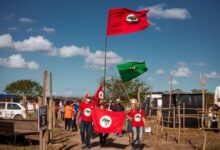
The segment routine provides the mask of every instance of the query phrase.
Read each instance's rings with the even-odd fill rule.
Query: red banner
[[[148,10],[135,11],[125,8],[115,8],[109,10],[108,20],[107,29],[107,36],[117,35],[130,33],[133,32],[137,32],[142,30],[150,26],[149,21],[148,23],[146,14],[148,13]]]
[[[104,110],[101,110],[96,108],[92,110],[92,115],[94,127],[94,131],[96,132],[105,133],[120,133],[122,131],[122,127],[126,116],[126,113],[124,112],[116,112]]]
[[[95,106],[97,106],[99,102],[99,100],[104,98],[103,87],[102,89],[102,84],[100,84],[100,85],[94,96],[94,98],[93,102]]]

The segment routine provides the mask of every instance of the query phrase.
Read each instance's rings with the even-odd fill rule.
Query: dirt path
[[[143,144],[142,149],[145,150],[201,150],[203,143],[203,136],[202,132],[198,129],[187,129],[181,133],[180,144],[177,144],[176,139],[178,132],[172,129],[163,129],[169,132],[169,137],[167,143],[165,140],[165,135],[164,135],[156,141],[155,134],[155,127],[151,130],[153,131],[152,135],[143,134]],[[81,146],[80,135],[75,131],[73,132],[64,130],[64,122],[59,120],[57,125],[58,127],[54,129],[52,141],[48,145],[48,150],[80,150]],[[100,147],[99,142],[99,137],[94,135],[91,141],[91,146],[92,146],[91,150],[111,150],[120,149],[131,150],[131,146],[128,142],[128,136],[124,132],[123,137],[119,137],[114,134],[110,134],[108,138],[107,142],[104,147]],[[19,145],[13,146],[12,143],[6,142],[2,143],[0,138],[0,150],[38,150],[39,148],[38,136],[28,136],[24,138],[26,139],[25,145]],[[212,132],[207,132],[207,141],[206,150],[220,150],[220,134]]]
[[[56,128],[53,139],[52,144],[50,144],[48,148],[50,149],[59,150],[69,150],[73,149],[75,150],[79,150],[81,149],[80,145],[81,143],[79,133],[75,132],[67,131],[64,130],[63,123],[59,123],[60,128]],[[110,134],[105,145],[101,148],[99,142],[99,137],[95,136],[91,139],[91,150],[109,150],[120,149],[131,150],[132,148],[130,144],[128,142],[128,137],[126,133],[121,137],[117,136],[114,134]],[[145,132],[143,142],[142,149],[151,150],[183,150],[187,149],[188,150],[192,149],[192,146],[184,144],[180,144],[178,145],[174,143],[165,142],[162,140],[157,141],[159,142],[155,142],[155,136],[153,135],[146,135],[146,133]]]

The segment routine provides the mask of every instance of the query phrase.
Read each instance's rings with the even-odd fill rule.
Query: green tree
[[[42,87],[38,82],[30,80],[18,80],[16,81],[11,83],[6,86],[4,91],[7,93],[11,93],[21,96],[35,96],[42,95]]]
[[[138,79],[134,79],[130,81],[123,83],[122,82],[120,78],[114,77],[109,78],[111,79],[106,80],[106,96],[112,98],[112,99],[116,99],[120,97],[120,99],[125,100],[129,99],[128,98],[127,94],[128,94],[130,98],[137,98],[138,90],[138,88],[141,88],[141,91],[140,96],[143,96],[149,93],[150,86],[145,84],[144,82]]]
[[[202,90],[198,89],[193,89],[190,91],[194,94],[198,93],[202,93]]]
[[[175,89],[171,91],[173,92],[171,93],[174,93],[178,94],[184,92],[180,89]]]

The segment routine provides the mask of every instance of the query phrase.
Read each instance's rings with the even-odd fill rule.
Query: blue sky
[[[199,76],[200,72],[206,74],[206,87],[208,91],[214,92],[215,87],[220,84],[220,63],[219,59],[220,53],[220,2],[217,0],[206,1],[208,0],[172,0],[168,1],[156,0],[83,0],[77,1],[67,0],[63,1],[53,0],[21,0],[17,1],[1,0],[0,5],[0,86],[1,94],[6,85],[14,81],[22,79],[31,79],[42,83],[43,70],[47,70],[53,73],[53,89],[55,95],[72,96],[82,96],[87,92],[94,93],[98,87],[98,81],[103,75],[104,52],[107,18],[109,9],[118,7],[129,8],[135,10],[149,9],[148,18],[151,24],[150,27],[140,32],[118,36],[112,36],[108,37],[107,53],[107,76],[120,76],[115,65],[131,61],[145,61],[149,69],[148,72],[138,77],[146,83],[152,85],[153,91],[164,91],[169,90],[169,73],[173,72],[173,87],[182,89],[187,92],[194,88],[201,89]]]

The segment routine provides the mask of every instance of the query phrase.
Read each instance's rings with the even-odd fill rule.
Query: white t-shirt
[[[218,105],[220,108],[220,86],[217,86],[215,90],[215,95],[214,104]]]

